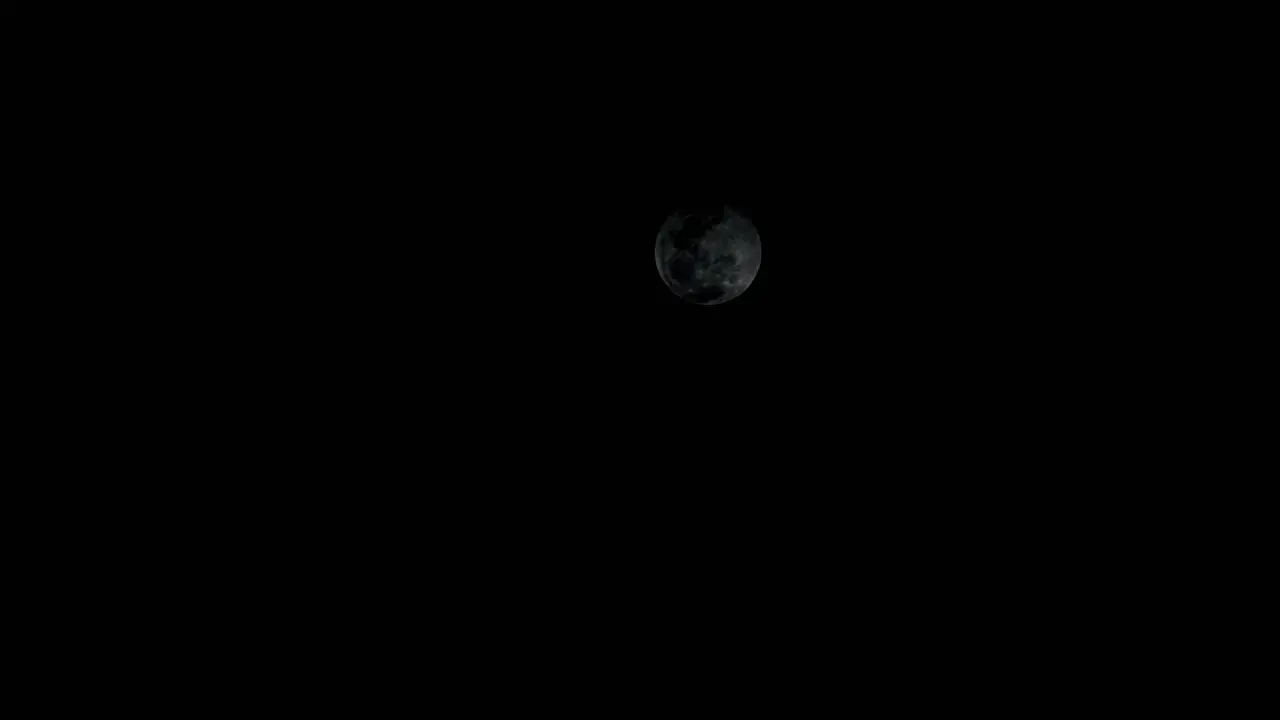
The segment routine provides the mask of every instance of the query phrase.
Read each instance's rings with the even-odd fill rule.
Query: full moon
[[[676,213],[669,216],[660,229],[655,246],[655,259],[658,271],[667,287],[682,300],[699,305],[718,305],[736,298],[750,286],[758,271],[761,259],[761,243],[758,233],[749,219],[728,208],[722,210],[687,214]]]

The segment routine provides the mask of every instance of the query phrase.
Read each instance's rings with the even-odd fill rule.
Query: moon
[[[663,282],[680,300],[701,305],[719,305],[738,297],[750,286],[758,272],[761,260],[761,244],[758,232],[750,220],[732,209],[691,213],[674,213],[667,218],[659,231],[655,245],[655,262]]]

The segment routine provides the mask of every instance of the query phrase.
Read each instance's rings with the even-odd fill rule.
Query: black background
[[[699,43],[682,34],[665,53],[645,46],[658,30],[525,36],[517,23],[489,35],[432,22],[276,28],[231,67],[216,63],[183,80],[219,92],[190,94],[182,153],[195,146],[209,170],[192,202],[211,211],[205,225],[177,215],[179,227],[201,236],[218,272],[204,312],[219,332],[196,339],[217,426],[273,460],[245,467],[306,477],[298,486],[260,491],[280,513],[306,497],[368,510],[342,516],[413,533],[421,507],[448,508],[440,517],[507,538],[536,537],[567,524],[582,549],[607,553],[601,537],[653,536],[674,561],[710,537],[760,538],[764,527],[804,547],[808,564],[848,544],[807,534],[890,538],[883,551],[915,556],[984,535],[1014,555],[1042,551],[1029,534],[1069,521],[1080,504],[1100,501],[1082,484],[1111,468],[1103,457],[1128,441],[1126,397],[1113,383],[1143,369],[1127,365],[1123,346],[1138,325],[1120,307],[1117,283],[1135,268],[1124,204],[1134,202],[1120,98],[1128,81],[1097,74],[1046,25],[1015,33],[973,18],[964,33],[948,22],[874,18],[856,31],[743,27],[751,42]],[[741,298],[711,309],[681,303],[664,288],[653,264],[652,246],[663,218],[679,207],[724,203],[752,217],[765,247],[760,275]]]
[[[129,256],[151,281],[134,287],[138,305],[95,352],[130,359],[165,395],[143,411],[164,428],[149,436],[158,469],[203,478],[179,520],[224,507],[212,554],[239,544],[265,586],[305,586],[275,611],[296,621],[310,596],[444,602],[491,617],[490,632],[512,633],[511,598],[546,622],[557,614],[643,615],[638,633],[670,616],[731,638],[753,614],[790,622],[810,636],[855,593],[862,617],[926,635],[980,630],[974,617],[1063,597],[1061,573],[1136,501],[1105,479],[1134,469],[1111,461],[1111,451],[1134,441],[1126,420],[1140,398],[1115,386],[1142,373],[1123,353],[1142,318],[1118,288],[1135,263],[1131,146],[1122,101],[1138,83],[1090,67],[1065,24],[940,15],[700,24],[535,16],[472,24],[424,16],[204,20],[167,28],[161,48],[120,43],[120,54],[138,53],[134,71],[93,69],[110,90],[91,109],[146,137],[158,157],[126,158],[109,182],[147,187]],[[764,244],[760,275],[739,299],[710,309],[682,303],[663,287],[652,258],[661,221],[680,206],[725,204],[753,218]],[[139,337],[158,349],[140,361],[128,350]]]
[[[108,601],[149,617],[173,616],[175,651],[210,648],[211,663],[301,688],[358,663],[372,685],[480,683],[475,697],[491,697],[497,672],[532,679],[528,697],[559,689],[547,672],[621,696],[705,683],[750,700],[773,689],[790,709],[806,685],[902,688],[898,698],[1000,694],[1053,674],[1027,659],[1061,651],[1062,664],[1126,663],[1135,649],[1179,642],[1137,587],[1179,552],[1142,520],[1186,521],[1160,504],[1187,500],[1151,469],[1151,458],[1180,456],[1146,421],[1180,399],[1139,346],[1163,299],[1143,294],[1167,245],[1146,224],[1159,211],[1137,173],[1177,155],[1145,152],[1155,125],[1131,108],[1153,84],[1146,57],[1121,62],[1131,29],[1115,16],[1041,18],[903,10],[897,15],[675,23],[655,9],[623,17],[489,17],[475,23],[430,13],[360,18],[310,9],[305,17],[147,17],[70,76],[84,87],[48,86],[80,105],[53,126],[73,150],[65,173],[101,198],[48,213],[51,223],[85,217],[94,230],[80,247],[58,231],[60,260],[84,263],[97,294],[45,332],[77,346],[54,358],[69,399],[48,401],[53,426],[81,430],[46,456],[95,468],[53,488],[55,519],[83,516],[99,536],[70,542],[82,590],[63,596],[67,617],[84,618],[84,597],[101,598],[99,627],[131,630]],[[731,205],[754,219],[765,246],[760,276],[741,298],[711,309],[682,304],[662,286],[651,255],[657,229],[671,211],[689,205]],[[957,680],[943,692],[920,675]],[[636,669],[597,661],[625,654]]]
[[[825,426],[831,406],[847,411],[846,392],[860,391],[885,413],[908,402],[953,404],[932,393],[960,393],[955,406],[981,410],[978,396],[1045,381],[1061,369],[1108,273],[1124,264],[1111,240],[1124,230],[1110,217],[1119,167],[1097,168],[1095,130],[1052,58],[1028,55],[1042,39],[1016,38],[1002,52],[957,33],[911,25],[882,37],[822,38],[815,53],[794,49],[745,59],[714,44],[680,53],[679,63],[606,48],[587,40],[533,58],[517,52],[466,62],[417,38],[375,32],[346,45],[329,36],[303,50],[284,43],[283,60],[258,64],[213,136],[233,138],[242,163],[211,174],[240,230],[236,252],[276,319],[254,324],[268,337],[337,344],[324,356],[394,366],[383,378],[412,377],[413,367],[452,368],[484,389],[537,387],[566,401],[593,397],[609,407],[592,409],[638,427],[688,413],[715,415],[721,402],[750,407],[750,423],[771,437],[773,418],[785,414]],[[766,246],[760,278],[740,299],[715,309],[683,305],[662,287],[651,258],[655,231],[670,211],[689,204],[734,205],[754,218]],[[724,386],[710,401],[693,401],[707,384]]]
[[[263,434],[328,472],[390,473],[407,461],[420,472],[496,474],[519,486],[548,475],[591,484],[612,476],[644,476],[640,496],[660,506],[679,496],[718,502],[729,486],[807,504],[810,491],[897,493],[892,477],[915,476],[945,499],[969,495],[954,478],[975,475],[996,483],[1077,470],[1073,442],[1093,431],[1099,370],[1113,372],[1133,326],[1116,290],[1139,257],[1126,209],[1141,192],[1128,179],[1132,151],[1121,100],[1135,84],[1091,64],[1113,38],[1097,38],[1088,54],[1070,49],[1068,27],[1026,20],[1018,33],[990,18],[864,17],[823,31],[819,22],[713,24],[728,40],[702,42],[638,22],[608,32],[525,33],[527,18],[478,27],[412,15],[402,18],[280,20],[214,38],[169,73],[157,130],[172,138],[172,170],[199,181],[178,185],[163,217],[197,250],[173,285],[201,287],[197,304],[176,326],[212,329],[193,336],[210,385],[242,401],[239,422],[280,426]],[[662,286],[651,255],[658,226],[675,208],[726,204],[753,217],[765,245],[761,274],[741,298],[711,309],[681,303]]]

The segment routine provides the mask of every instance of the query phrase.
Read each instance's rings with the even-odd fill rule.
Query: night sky
[[[176,239],[159,254],[181,270],[161,274],[177,293],[200,287],[198,310],[169,324],[190,329],[206,318],[235,374],[256,369],[322,433],[355,432],[377,447],[395,438],[456,436],[462,443],[500,437],[570,473],[612,467],[597,456],[625,458],[654,477],[696,477],[736,477],[738,464],[771,477],[824,477],[843,471],[929,466],[1050,441],[1026,417],[1089,393],[1091,373],[1105,363],[1081,336],[1124,337],[1126,326],[1107,310],[1111,287],[1135,268],[1118,243],[1140,228],[1116,215],[1133,194],[1126,157],[1107,138],[1126,128],[1087,100],[1106,97],[1109,109],[1128,95],[1053,48],[1063,37],[1040,24],[1025,33],[955,33],[957,19],[864,15],[842,24],[801,21],[722,27],[722,42],[693,42],[708,26],[690,22],[681,33],[641,19],[609,25],[611,32],[530,35],[526,19],[505,18],[487,31],[420,18],[287,17],[226,28],[211,18],[118,50],[130,66],[103,65],[93,112],[124,120],[165,149],[146,177],[163,191],[149,220]],[[683,207],[731,206],[754,220],[764,247],[759,275],[744,295],[719,307],[692,307],[667,292],[653,264],[653,243],[664,218]],[[722,463],[708,448],[740,447],[759,459]],[[360,451],[352,463],[397,455]],[[699,438],[675,444],[655,439],[673,434]]]
[[[655,472],[719,461],[696,457],[722,441],[748,445],[772,475],[831,474],[839,468],[927,465],[1029,441],[1026,414],[1085,385],[1077,336],[1097,318],[1101,283],[1125,271],[1108,244],[1121,229],[1106,220],[1118,196],[1098,179],[1095,132],[1052,55],[1037,60],[1025,41],[972,51],[941,22],[857,33],[858,43],[811,42],[800,53],[724,53],[712,48],[638,61],[624,41],[585,47],[561,43],[521,61],[461,59],[407,31],[292,32],[288,45],[263,32],[243,65],[213,63],[183,72],[185,81],[239,102],[190,96],[200,152],[209,162],[210,235],[245,287],[227,302],[300,388],[325,383],[338,406],[398,438],[434,412],[466,436],[479,427],[549,452],[543,434],[625,456]],[[664,217],[683,207],[729,205],[753,219],[764,245],[760,274],[743,296],[716,308],[690,306],[667,292],[653,264],[653,242]],[[652,450],[654,436],[675,432],[708,436],[688,446],[689,464]],[[582,470],[598,462],[576,450],[557,455]]]
[[[1138,485],[1166,481],[1134,447],[1149,430],[1140,413],[1179,401],[1175,383],[1152,383],[1154,363],[1134,352],[1163,300],[1139,289],[1162,245],[1138,211],[1144,126],[1124,110],[1147,76],[1125,76],[1103,59],[1109,37],[1084,41],[1065,21],[912,6],[836,17],[698,18],[638,10],[483,9],[468,23],[441,9],[373,18],[312,9],[281,17],[137,18],[130,35],[103,32],[103,62],[76,60],[51,92],[69,98],[67,176],[94,191],[99,205],[57,208],[39,239],[103,283],[45,335],[75,340],[65,384],[112,396],[49,400],[57,426],[81,424],[98,446],[55,436],[53,459],[74,458],[90,468],[52,482],[56,511],[79,504],[110,527],[72,552],[100,551],[110,581],[76,588],[74,616],[101,595],[133,606],[175,643],[215,657],[214,679],[305,675],[313,698],[357,682],[316,683],[330,673],[374,676],[362,708],[392,685],[479,685],[471,699],[620,686],[613,698],[649,697],[682,679],[749,700],[790,672],[800,689],[779,692],[787,712],[817,684],[906,688],[892,702],[924,694],[955,704],[960,692],[916,681],[917,664],[976,669],[1002,693],[1048,671],[1023,658],[1071,646],[1111,649],[1102,619],[1148,617],[1124,589],[1163,547],[1163,536],[1142,536],[1127,555],[1114,543],[1165,494]],[[672,211],[723,205],[751,218],[762,240],[761,271],[743,295],[718,307],[691,306],[667,291],[653,262],[655,235]],[[101,550],[125,530],[140,538],[138,553]],[[64,238],[59,212],[89,223],[93,232]],[[131,566],[160,592],[140,592],[116,574]],[[533,689],[491,679],[499,663]],[[77,481],[129,512],[104,511]]]

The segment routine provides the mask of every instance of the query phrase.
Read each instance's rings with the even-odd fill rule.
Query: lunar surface
[[[761,245],[759,236],[751,220],[726,207],[720,211],[685,214],[672,214],[659,230],[655,248],[655,259],[659,273],[667,287],[678,297],[687,302],[704,305],[718,305],[733,299],[746,290],[755,278],[761,262]]]

